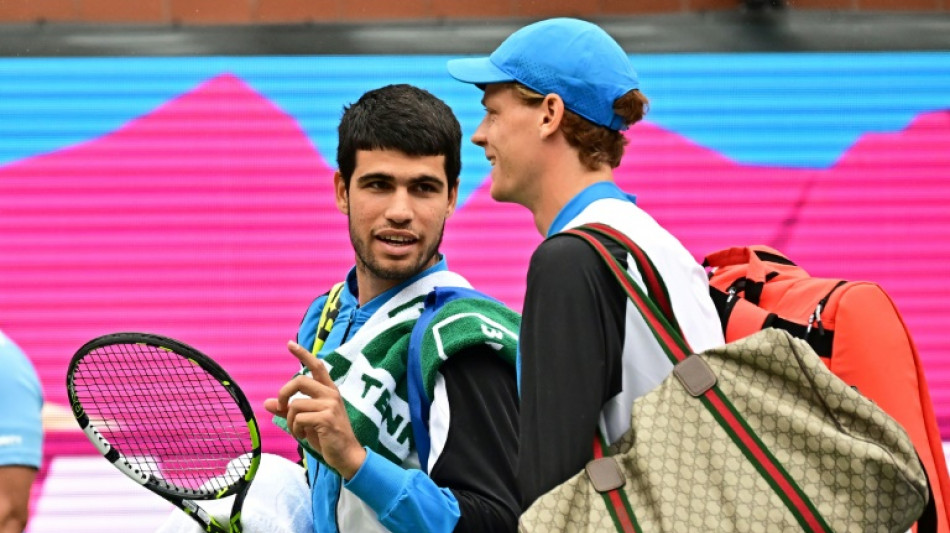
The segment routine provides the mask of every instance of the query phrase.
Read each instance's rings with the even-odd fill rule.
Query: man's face
[[[482,102],[485,108],[485,116],[472,137],[472,142],[483,148],[492,166],[491,177],[492,181],[490,193],[493,199],[503,202],[512,202],[527,206],[535,195],[538,182],[535,178],[539,167],[534,163],[540,144],[538,129],[541,118],[540,110],[522,101],[510,85],[502,84],[488,84]]]
[[[445,156],[409,156],[396,150],[359,150],[356,156],[356,164],[348,191],[339,173],[335,177],[337,207],[348,216],[350,237],[356,255],[361,297],[368,292],[374,296],[433,265],[439,260],[438,251],[446,219],[454,212],[457,195],[457,188],[449,189],[444,165]]]

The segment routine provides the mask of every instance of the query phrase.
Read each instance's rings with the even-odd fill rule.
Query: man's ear
[[[349,215],[349,206],[347,186],[340,172],[336,171],[334,174],[334,184],[336,204],[340,212],[345,215]]]
[[[457,204],[458,190],[458,186],[457,182],[455,186],[450,188],[448,192],[448,203],[446,215],[446,218],[449,218],[454,212]]]
[[[560,96],[554,93],[545,96],[540,106],[541,112],[540,132],[542,139],[551,136],[559,129],[561,121],[563,120],[565,108],[564,103]]]

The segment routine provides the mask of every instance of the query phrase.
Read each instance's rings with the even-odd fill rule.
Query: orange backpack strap
[[[727,248],[707,255],[703,262],[703,266],[709,268],[720,268],[739,265],[746,265],[745,277],[755,282],[765,282],[771,272],[775,271],[773,264],[796,266],[795,263],[773,248],[763,245],[753,245],[755,246]]]
[[[707,255],[702,263],[704,267],[713,269],[710,273],[710,293],[719,314],[724,333],[727,339],[738,339],[763,329],[768,321],[774,320],[774,315],[757,307],[765,283],[774,276],[774,270],[768,263],[794,264],[775,249],[762,245],[755,246],[727,248]]]
[[[764,245],[756,245],[747,247],[734,247],[715,252],[707,256],[702,265],[713,270],[710,274],[711,287],[732,294],[741,292],[746,300],[758,305],[764,284],[788,269],[801,270],[797,265],[775,249]]]
[[[726,341],[734,341],[770,327],[786,330],[794,336],[806,340],[820,356],[830,357],[833,347],[834,332],[826,329],[822,320],[822,312],[832,295],[845,281],[827,280],[827,291],[817,304],[810,318],[790,320],[772,311],[769,298],[762,304],[762,296],[767,284],[774,279],[807,278],[807,273],[779,251],[764,245],[734,247],[715,252],[706,257],[704,265],[715,269],[710,274],[710,294],[719,315]]]

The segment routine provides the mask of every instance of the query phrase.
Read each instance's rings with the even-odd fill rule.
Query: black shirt
[[[603,261],[589,244],[576,237],[561,234],[544,241],[533,254],[530,262],[520,338],[521,364],[521,423],[518,480],[525,509],[538,497],[580,471],[591,458],[600,413],[604,404],[621,390],[622,356],[627,298]],[[600,241],[626,266],[626,254],[608,238]],[[558,413],[553,416],[540,413]]]

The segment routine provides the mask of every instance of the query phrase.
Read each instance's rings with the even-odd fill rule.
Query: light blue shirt
[[[565,225],[572,220],[588,206],[595,201],[607,198],[621,199],[636,203],[636,195],[627,194],[613,182],[605,181],[595,183],[587,187],[571,199],[560,211],[556,216],[548,230],[546,237],[550,237],[564,229]]]
[[[20,348],[0,331],[0,391],[0,449],[0,466],[27,466],[39,468],[42,456],[42,433],[41,410],[43,402],[42,391],[38,377],[32,364]]]

